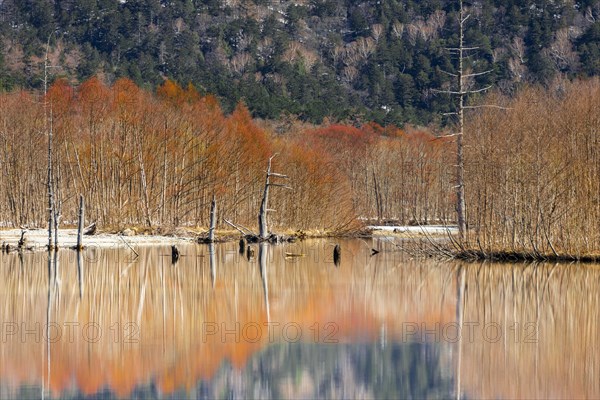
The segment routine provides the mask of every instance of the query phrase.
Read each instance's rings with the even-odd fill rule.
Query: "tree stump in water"
[[[27,240],[25,237],[26,231],[24,230],[22,230],[20,239],[18,242],[18,248],[19,250],[23,250],[27,242]]]
[[[84,203],[84,199],[83,195],[80,195],[80,201],[78,221],[78,226],[77,239],[76,250],[80,252],[83,248],[83,239],[82,239],[84,232],[84,220],[85,222],[84,213],[85,207]]]

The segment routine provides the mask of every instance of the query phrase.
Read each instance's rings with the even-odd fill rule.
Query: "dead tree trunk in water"
[[[210,220],[210,225],[208,237],[208,242],[210,243],[214,243],[214,233],[216,225],[216,199],[214,194],[213,193],[213,198],[211,203]]]
[[[465,93],[464,54],[465,50],[464,43],[464,24],[467,18],[464,17],[463,4],[462,0],[460,1],[459,48],[458,46],[459,59],[459,66],[458,73],[459,91],[458,95],[459,99],[458,118],[459,116],[459,132],[457,138],[457,169],[456,173],[457,177],[457,223],[461,240],[465,240],[466,230],[466,205],[465,198],[464,175],[463,137],[464,133],[464,104],[466,92]]]
[[[268,230],[267,215],[268,212],[273,210],[268,209],[268,202],[269,190],[270,186],[281,187],[288,189],[292,189],[289,186],[281,184],[275,183],[270,183],[270,178],[273,177],[288,179],[289,177],[285,175],[277,173],[271,172],[272,159],[278,155],[275,154],[269,158],[267,170],[263,196],[260,208],[258,217],[259,229],[259,238],[262,240],[266,240],[269,234]]]
[[[48,132],[48,153],[47,157],[48,161],[47,174],[48,207],[48,250],[52,250],[54,248],[53,239],[54,217],[54,195],[53,190],[52,167],[52,120],[50,116],[50,128]]]
[[[50,106],[50,113],[48,113],[48,100],[47,96],[48,86],[48,71],[50,67],[48,63],[48,58],[50,39],[49,35],[46,50],[46,54],[44,62],[44,121],[46,128],[48,137],[47,158],[47,182],[48,204],[48,251],[52,250],[54,246],[52,237],[54,225],[54,198],[52,172],[52,148],[53,130],[52,109]]]
[[[341,248],[339,244],[336,244],[333,251],[333,260],[336,267],[339,267],[341,259]]]
[[[172,259],[172,263],[173,265],[177,263],[179,259],[180,255],[179,249],[178,249],[176,245],[172,245],[171,247],[172,253],[171,252]]]

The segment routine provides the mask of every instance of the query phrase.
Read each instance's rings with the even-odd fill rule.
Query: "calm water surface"
[[[0,262],[0,398],[440,398],[600,398],[600,354],[597,343],[600,317],[600,269],[596,265],[531,265],[465,264],[411,258],[397,250],[391,239],[340,241],[343,256],[338,267],[332,261],[333,241],[314,241],[278,246],[254,246],[255,254],[250,260],[239,254],[237,244],[180,246],[182,256],[177,264],[171,263],[170,246],[134,248],[99,250],[90,245],[81,258],[66,249],[49,259],[46,253],[1,255]],[[371,258],[371,248],[382,250]]]

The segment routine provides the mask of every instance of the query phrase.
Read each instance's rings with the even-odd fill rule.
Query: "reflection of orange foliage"
[[[334,339],[344,342],[358,339],[375,341],[382,325],[387,326],[391,336],[400,334],[402,321],[450,321],[455,317],[453,301],[441,302],[443,275],[432,275],[424,281],[405,276],[403,271],[383,267],[390,260],[368,261],[365,247],[361,242],[344,244],[347,259],[338,270],[326,261],[330,250],[319,242],[312,248],[304,244],[269,248],[266,275],[268,293],[264,292],[259,266],[236,255],[233,244],[217,247],[216,283],[212,288],[206,248],[191,246],[181,249],[186,256],[174,267],[161,254],[167,250],[140,250],[140,262],[128,264],[126,251],[107,251],[102,253],[98,263],[85,265],[83,280],[83,298],[79,300],[77,269],[73,260],[60,260],[58,286],[50,285],[50,319],[60,326],[72,321],[79,324],[71,344],[65,337],[51,345],[49,381],[46,342],[23,342],[14,337],[1,344],[3,355],[0,359],[0,379],[15,386],[28,382],[49,383],[51,392],[60,394],[75,384],[84,394],[93,394],[105,387],[126,398],[137,385],[155,381],[162,392],[169,393],[182,388],[194,388],[199,379],[211,379],[224,361],[243,369],[250,358],[270,344],[285,341],[284,328],[292,323],[300,327],[300,340],[310,342]],[[45,268],[32,268],[19,277],[6,268],[0,271],[0,292],[7,307],[0,310],[1,321],[21,320],[26,315],[26,324],[46,323],[48,277]],[[83,338],[82,328],[91,321],[97,322],[103,331],[99,343],[89,343]],[[125,343],[124,325],[133,321],[139,328],[138,343]],[[322,261],[316,264],[313,256],[291,261],[284,258],[286,251],[311,252]],[[34,296],[22,297],[24,281],[31,282]],[[32,262],[41,266],[44,262],[43,255],[34,253]],[[248,329],[249,325],[262,327],[260,338]],[[411,297],[416,289],[428,295],[421,300]],[[211,336],[206,326],[215,324],[220,331]],[[16,265],[18,258],[12,256],[7,265]],[[296,328],[289,328],[287,334],[296,335]],[[273,323],[270,338],[267,322]],[[223,337],[224,329],[231,331]]]

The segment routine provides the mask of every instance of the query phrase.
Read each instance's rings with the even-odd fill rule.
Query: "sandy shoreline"
[[[433,236],[445,236],[449,234],[454,234],[458,233],[458,228],[455,226],[431,225],[413,226],[401,226],[368,226],[367,229],[373,230],[373,234],[394,234],[406,236],[422,236],[426,235]]]

